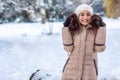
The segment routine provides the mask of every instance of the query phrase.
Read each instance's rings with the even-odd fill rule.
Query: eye
[[[84,13],[81,13],[80,16],[84,16]]]
[[[89,13],[85,14],[88,16],[91,16],[91,14]]]

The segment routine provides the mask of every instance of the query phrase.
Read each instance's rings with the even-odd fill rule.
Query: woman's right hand
[[[75,25],[73,24],[77,24],[75,23],[79,21],[78,20],[77,15],[73,13],[74,14],[69,15],[66,19],[64,23],[63,22],[64,27],[69,27],[69,26],[71,23],[74,27]]]
[[[71,19],[70,20],[70,16],[68,16],[63,24],[65,26],[63,27],[68,27],[70,23]]]
[[[64,27],[69,27],[70,32],[71,31],[78,30],[79,28],[79,21],[76,14],[74,13],[70,15],[66,18],[66,19],[64,23],[63,22]]]

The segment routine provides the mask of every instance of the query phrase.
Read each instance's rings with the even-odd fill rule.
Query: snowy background
[[[29,80],[30,76],[37,70],[39,70],[35,75],[33,80],[61,80],[61,75],[63,66],[67,58],[67,52],[65,52],[63,48],[61,34],[62,22],[54,22],[53,25],[53,33],[52,35],[48,35],[49,31],[49,28],[50,24],[48,23],[43,24],[39,23],[14,23],[0,24],[0,80]],[[106,44],[107,46],[105,51],[101,53],[98,54],[99,66],[99,80],[120,80],[120,62],[119,64],[120,58],[119,50],[120,48],[120,22],[120,18],[116,19],[109,19],[105,17],[103,17],[104,20],[107,25],[107,37]]]

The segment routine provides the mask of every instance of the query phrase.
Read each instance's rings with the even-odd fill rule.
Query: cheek
[[[82,20],[82,19],[83,18],[79,17],[79,21],[81,24]]]
[[[88,17],[89,22],[91,19],[91,17]]]

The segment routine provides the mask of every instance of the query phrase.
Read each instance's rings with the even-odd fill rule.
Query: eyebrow
[[[84,13],[85,12],[81,13],[80,14],[80,15],[84,14],[88,14],[91,15],[91,13],[90,12]]]

